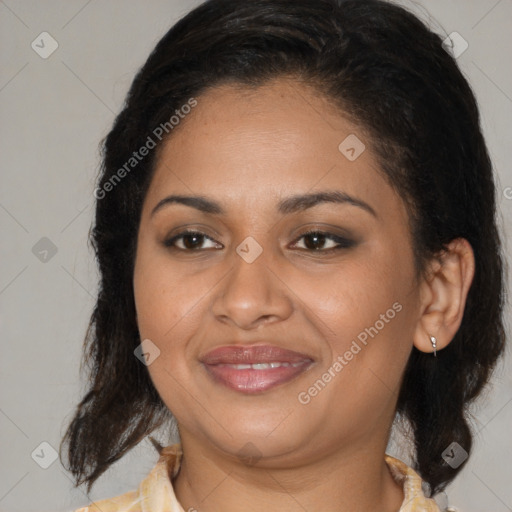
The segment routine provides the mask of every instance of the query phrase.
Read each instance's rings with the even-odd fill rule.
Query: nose
[[[213,299],[212,312],[216,319],[224,323],[231,323],[240,329],[249,330],[257,329],[261,324],[286,320],[293,312],[293,302],[290,297],[291,291],[279,276],[279,262],[275,259],[272,263],[267,255],[268,251],[264,250],[253,262],[250,258],[245,259],[234,251],[232,268],[221,282]]]

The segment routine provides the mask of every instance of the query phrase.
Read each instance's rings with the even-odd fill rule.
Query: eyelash
[[[329,240],[336,242],[338,245],[329,249],[301,249],[309,252],[329,254],[342,249],[347,249],[355,245],[355,242],[346,238],[341,237],[331,233],[318,230],[310,230],[303,233],[295,240],[294,245],[302,238],[313,235],[322,236]],[[176,241],[188,235],[198,235],[214,242],[215,242],[211,237],[199,231],[191,230],[186,230],[164,241],[164,246],[170,249],[186,252],[194,252],[202,250],[200,249],[186,249],[178,248],[174,245]]]

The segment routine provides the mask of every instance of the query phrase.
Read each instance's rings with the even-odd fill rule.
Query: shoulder
[[[139,492],[137,491],[133,491],[113,498],[94,502],[88,506],[77,509],[73,512],[143,512]]]
[[[74,512],[145,512],[149,510],[153,512],[184,512],[175,496],[171,480],[178,472],[182,454],[181,447],[179,443],[162,449],[159,460],[148,475],[140,484],[138,489],[119,496],[94,502],[87,506],[75,510]]]

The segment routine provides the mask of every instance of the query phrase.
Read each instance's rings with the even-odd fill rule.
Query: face
[[[177,420],[182,436],[236,457],[248,445],[275,465],[302,461],[351,447],[355,450],[373,443],[385,444],[418,316],[418,298],[407,212],[402,201],[382,176],[365,134],[316,93],[293,81],[279,79],[253,90],[227,86],[215,88],[197,98],[197,105],[163,147],[144,203],[139,230],[134,279],[137,319],[141,337],[161,352],[147,368],[157,390]],[[201,197],[202,201],[184,198]]]

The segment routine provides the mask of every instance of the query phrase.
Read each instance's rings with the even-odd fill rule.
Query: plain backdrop
[[[74,489],[69,475],[53,456],[84,387],[79,374],[82,341],[94,302],[97,279],[95,263],[87,242],[94,203],[93,191],[99,160],[98,144],[109,130],[137,69],[143,64],[151,49],[172,24],[200,2],[188,0],[45,0],[0,0],[0,144],[1,152],[0,225],[2,235],[0,277],[0,322],[2,349],[0,387],[0,512],[67,511],[90,502],[83,489]],[[509,261],[512,229],[512,176],[511,172],[512,76],[510,64],[512,0],[401,0],[402,4],[411,9],[443,36],[456,31],[469,46],[457,59],[475,92],[481,109],[482,124],[497,174],[501,225],[507,241],[507,257]],[[476,447],[468,465],[448,490],[449,503],[464,512],[503,512],[512,510],[512,379],[509,353],[499,368],[480,405],[475,410]],[[146,440],[103,476],[89,498],[110,497],[135,488],[155,463],[157,454]],[[47,58],[42,57],[57,44],[56,50]]]

